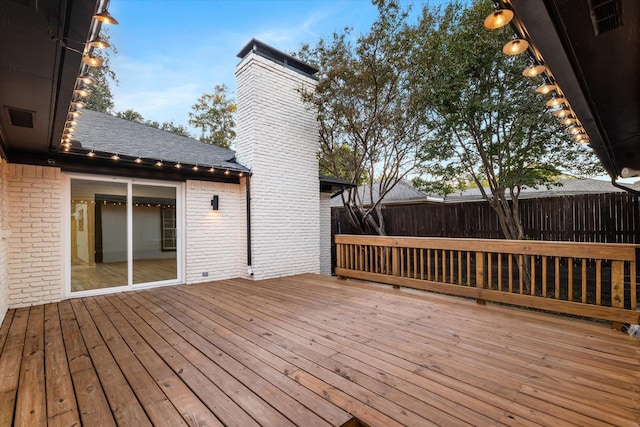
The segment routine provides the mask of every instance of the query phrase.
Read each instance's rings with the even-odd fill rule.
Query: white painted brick
[[[259,279],[320,271],[319,212],[319,188],[317,154],[318,146],[318,129],[315,114],[303,104],[298,89],[303,87],[310,88],[315,84],[314,80],[263,57],[251,53],[236,67],[237,91],[237,132],[236,145],[238,161],[252,170],[251,185],[251,203],[252,251],[254,278]]]
[[[186,283],[194,283],[238,277],[246,275],[246,223],[245,185],[198,181],[187,181],[185,210],[186,214]],[[213,195],[219,195],[219,211],[212,211],[210,203]],[[209,273],[206,277],[202,273]]]
[[[0,295],[0,302],[8,302],[9,308],[26,306],[48,302],[57,301],[62,298],[63,286],[62,258],[63,254],[62,223],[62,181],[59,169],[15,164],[0,164],[0,227],[10,230],[10,237],[0,242],[0,265],[6,266],[1,270],[7,274],[0,274]]]

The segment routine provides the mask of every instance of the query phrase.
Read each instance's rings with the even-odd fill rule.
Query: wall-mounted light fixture
[[[219,197],[218,195],[214,195],[211,201],[212,210],[216,211],[219,210]]]

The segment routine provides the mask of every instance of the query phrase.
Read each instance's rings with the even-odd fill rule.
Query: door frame
[[[185,223],[185,199],[184,182],[153,180],[111,176],[75,173],[62,173],[63,198],[63,223],[64,245],[63,268],[64,275],[63,292],[65,298],[91,296],[134,290],[185,283],[185,241],[184,237]],[[124,286],[72,292],[71,287],[71,226],[70,222],[71,214],[71,179],[119,183],[127,183],[127,243],[128,283]],[[153,186],[174,187],[176,194],[176,237],[177,241],[176,256],[177,278],[134,285],[132,281],[133,253],[132,231],[133,221],[132,215],[133,203],[132,187],[137,184]]]

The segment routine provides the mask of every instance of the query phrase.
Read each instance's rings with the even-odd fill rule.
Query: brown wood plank
[[[3,321],[0,325],[0,353],[1,355],[5,344],[7,340],[8,334],[13,318],[15,310],[8,310]]]
[[[115,425],[114,414],[123,425],[132,420],[109,408],[114,388],[156,424],[199,423],[188,403],[198,402],[226,425],[349,425],[355,416],[371,426],[385,425],[634,426],[640,424],[640,348],[635,340],[602,324],[498,305],[478,306],[471,300],[389,286],[308,274],[256,282],[244,279],[162,288],[74,300],[37,308],[32,319],[11,310],[0,332],[5,341],[0,357],[1,390],[0,403],[10,402],[9,416],[0,410],[0,418],[13,422],[13,406],[23,384],[16,379],[24,356],[37,354],[38,342],[43,343],[44,356],[35,358],[46,376],[37,393],[47,393],[48,410],[59,413],[46,419],[50,425],[71,425],[81,418],[83,425]],[[394,278],[406,283],[417,282],[416,256],[429,262],[428,249],[405,251],[407,278]],[[477,297],[492,292],[485,274],[485,289],[445,284]],[[436,266],[446,276],[456,274],[444,252],[439,252]],[[69,375],[76,395],[78,410],[64,396],[69,394]],[[579,307],[584,303],[539,299],[552,308],[555,302]],[[376,249],[370,249],[365,260],[374,269]],[[60,373],[61,385],[55,386],[54,372]],[[531,299],[535,297],[517,294],[510,297]],[[57,407],[54,395],[64,397]],[[28,335],[35,339],[25,346]],[[7,355],[18,354],[17,362]],[[390,248],[380,247],[381,255]]]
[[[75,298],[71,303],[83,338],[108,402],[117,424],[125,424],[141,426],[152,425],[150,421],[104,341],[101,336],[83,301]]]
[[[121,295],[109,297],[109,301],[120,310],[135,327],[137,332],[154,348],[163,359],[224,424],[230,426],[251,426],[259,424],[251,417],[216,385],[214,371],[208,370],[200,370],[193,363],[197,362],[196,357],[188,358],[191,354],[197,354],[195,350],[191,350],[185,353],[180,351],[179,344],[183,339],[159,319],[149,308],[159,313],[163,310],[153,306],[138,294],[132,294],[123,299]],[[211,375],[206,374],[211,371]]]
[[[114,418],[86,347],[70,301],[62,301],[58,306],[64,342],[71,376],[78,405],[78,409],[82,423],[88,425],[93,424],[103,426],[116,426]]]
[[[10,325],[6,336],[6,340],[0,358],[0,394],[0,425],[5,426],[12,425],[13,421],[20,374],[20,370],[29,316],[29,308],[21,308],[13,311],[11,316],[7,316],[6,323]]]
[[[47,417],[45,390],[40,386],[45,382],[44,359],[44,305],[30,308],[19,378],[20,386],[18,390],[15,413],[15,425],[45,426]]]
[[[119,367],[143,408],[154,425],[164,424],[171,425],[186,425],[185,419],[191,424],[202,425],[221,425],[218,421],[181,381],[176,381],[176,376],[171,369],[165,366],[152,348],[146,344],[125,319],[105,301],[104,297],[96,297],[85,301],[85,305]],[[174,405],[180,406],[180,413]],[[182,406],[177,404],[188,402]]]
[[[216,336],[208,333],[207,324],[217,328],[215,323],[210,320],[207,310],[196,310],[174,301],[173,305],[177,308],[171,310],[174,316],[178,316],[195,331],[208,341],[200,341],[200,338],[192,337],[201,343],[199,350],[218,355],[217,362],[221,367],[229,372],[234,372],[236,377],[245,384],[250,384],[253,390],[297,425],[322,425],[323,421],[318,415],[304,408],[290,396],[278,389],[273,387],[273,382],[281,375],[275,372],[267,365],[254,358],[243,357],[242,364],[238,360],[242,355],[236,352],[232,354],[221,353],[221,349],[216,345]],[[271,337],[275,338],[278,331],[274,329]],[[169,299],[163,299],[164,304],[170,303]]]
[[[376,366],[378,366],[378,362],[376,362]],[[340,327],[341,326],[337,326],[339,330]],[[385,371],[389,372],[389,371],[385,369]],[[549,420],[547,420],[547,423],[549,423]],[[359,330],[363,330],[361,329],[359,328]],[[488,362],[491,363],[491,361]],[[393,351],[392,349],[391,351]],[[336,355],[335,357],[337,357]]]
[[[44,308],[45,373],[46,377],[46,401],[48,425],[80,425],[80,417],[72,381],[63,340],[61,323],[57,304],[46,304]]]

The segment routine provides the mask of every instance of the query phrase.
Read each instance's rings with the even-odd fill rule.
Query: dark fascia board
[[[51,114],[52,127],[46,149],[58,146],[62,135],[67,116],[68,109],[73,96],[73,92],[81,63],[82,55],[65,49],[58,45],[58,67],[55,74],[54,95]],[[85,40],[89,33],[97,5],[98,0],[78,0],[80,1],[61,2],[66,8],[61,7],[60,16],[63,20],[62,33],[58,37],[63,40]],[[101,27],[101,23],[97,23],[98,32]]]
[[[25,164],[41,166],[57,167],[66,172],[94,174],[112,176],[139,178],[143,179],[162,180],[182,182],[188,180],[194,180],[240,184],[240,177],[237,171],[228,175],[221,169],[212,173],[202,168],[197,172],[186,166],[180,169],[170,166],[159,168],[150,164],[142,165],[130,162],[122,162],[116,163],[112,160],[104,158],[71,157],[67,155],[45,155],[29,152],[13,152],[12,163]]]
[[[618,177],[620,170],[609,147],[606,135],[596,114],[593,102],[589,96],[589,88],[579,72],[579,66],[572,49],[569,37],[564,31],[553,0],[511,0],[516,17],[511,24],[512,29],[518,34],[532,41],[535,49],[530,47],[529,51],[537,61],[544,60],[544,64],[550,69],[556,82],[561,88],[590,138],[589,144],[600,160],[603,166],[611,177]]]
[[[250,42],[245,45],[237,55],[238,58],[243,59],[250,53],[252,52],[271,60],[310,77],[315,79],[314,75],[319,71],[317,68],[307,64],[297,59],[292,56],[274,48],[254,38]]]

